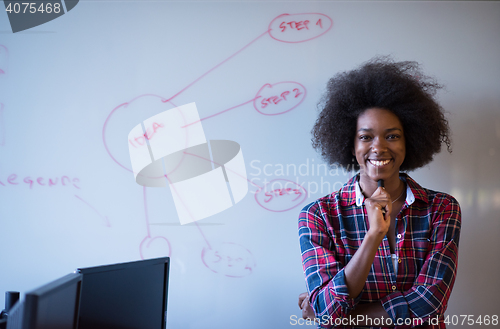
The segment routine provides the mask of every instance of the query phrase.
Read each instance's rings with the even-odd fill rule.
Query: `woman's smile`
[[[392,159],[382,160],[369,159],[368,162],[374,166],[379,167],[383,167],[389,164],[391,160]]]

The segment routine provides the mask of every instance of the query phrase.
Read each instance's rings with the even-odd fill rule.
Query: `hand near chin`
[[[301,308],[302,314],[303,319],[313,319],[315,318],[315,314],[310,304],[309,303],[309,294],[306,292],[299,294],[299,299],[298,303],[300,308]]]
[[[365,199],[365,205],[367,212],[369,224],[369,229],[368,233],[372,232],[371,233],[384,236],[388,232],[391,221],[390,215],[392,210],[392,203],[390,198],[390,194],[382,187],[378,187],[370,198]],[[385,211],[385,216],[382,212],[383,208]]]

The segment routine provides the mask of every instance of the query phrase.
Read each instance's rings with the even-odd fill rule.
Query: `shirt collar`
[[[361,206],[363,203],[365,198],[361,191],[359,184],[359,174],[350,179],[344,186],[341,190],[342,199],[346,205],[351,205],[356,204],[356,206]],[[400,173],[400,179],[407,183],[406,196],[406,204],[410,205],[414,203],[416,199],[418,199],[424,202],[428,203],[428,197],[426,191],[408,175],[404,173]]]

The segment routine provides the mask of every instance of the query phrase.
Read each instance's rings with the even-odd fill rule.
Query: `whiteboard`
[[[463,226],[457,279],[447,314],[498,315],[499,238],[500,180],[499,171],[500,109],[500,4],[495,2],[329,2],[264,2],[80,1],[73,9],[55,20],[22,32],[12,34],[6,12],[0,13],[0,138],[0,247],[2,251],[0,277],[0,308],[4,303],[3,292],[11,289],[25,292],[68,273],[77,268],[163,256],[171,256],[168,328],[198,328],[204,326],[222,328],[289,328],[291,316],[301,315],[297,303],[298,294],[305,291],[297,232],[297,217],[302,206],[339,188],[353,173],[347,169],[326,166],[310,145],[310,131],[318,112],[316,107],[329,78],[338,72],[353,68],[376,55],[391,55],[397,60],[415,60],[447,87],[438,97],[447,111],[453,133],[454,153],[440,153],[431,164],[411,174],[422,186],[451,193],[462,204]],[[246,170],[248,191],[238,202],[209,217],[182,226],[169,187],[144,187],[134,182],[128,145],[145,141],[127,138],[136,125],[159,113],[195,102],[206,139],[234,141],[239,145]]]

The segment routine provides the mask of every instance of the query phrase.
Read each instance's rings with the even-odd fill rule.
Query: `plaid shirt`
[[[425,189],[405,174],[400,174],[400,178],[407,183],[406,201],[396,219],[396,253],[399,259],[397,277],[394,270],[388,240],[385,236],[378,249],[362,292],[355,298],[349,298],[344,273],[344,268],[359,247],[367,231],[368,219],[363,196],[359,187],[359,175],[352,178],[339,190],[304,207],[299,216],[299,239],[305,276],[311,304],[315,312],[321,328],[329,328],[336,325],[343,328],[353,328],[352,324],[345,326],[348,314],[359,303],[380,302],[394,323],[410,323],[417,324],[419,319],[427,321],[425,328],[445,328],[442,317],[453,286],[456,274],[461,217],[459,203],[451,195]]]

